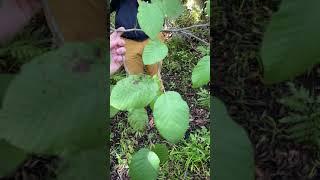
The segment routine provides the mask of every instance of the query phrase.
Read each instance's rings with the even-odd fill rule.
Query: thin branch
[[[192,37],[208,45],[209,45],[209,43],[202,39],[196,36],[190,32],[186,32],[186,30],[194,28],[199,28],[208,27],[210,26],[209,23],[205,23],[207,24],[201,24],[193,25],[188,27],[180,28],[163,29],[162,28],[161,32],[166,32],[177,33],[181,33]],[[124,31],[118,30],[114,29],[116,28],[110,27],[110,33],[115,32],[128,32],[139,31],[143,32],[143,30],[141,29],[134,28],[130,29],[122,30]]]
[[[184,31],[180,31],[181,33],[192,37],[198,40],[199,41],[200,41],[207,45],[211,45],[209,43],[202,39],[189,32]]]
[[[210,26],[207,22],[206,24],[202,24],[194,25],[188,27],[180,28],[164,29],[161,30],[161,32],[180,32],[180,31],[189,29],[199,27],[208,27]],[[122,30],[117,30],[113,27],[110,27],[110,31],[111,30],[110,32],[115,32],[115,31],[120,32],[126,32],[139,31],[143,31],[142,29],[132,28],[133,29],[128,29],[121,31]]]
[[[200,24],[194,25],[187,27],[182,28],[172,29],[171,32],[174,31],[178,32],[182,30],[186,30],[194,28],[199,28],[200,26],[200,28],[204,27],[208,27],[211,25],[208,23],[204,24]]]

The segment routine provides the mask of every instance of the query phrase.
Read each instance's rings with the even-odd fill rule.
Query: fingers
[[[119,48],[116,50],[116,52],[119,56],[120,55],[124,55],[126,51],[127,50],[123,47]]]
[[[125,41],[121,38],[121,36],[123,33],[124,32],[120,32],[117,31],[113,32],[110,36],[110,48],[112,49],[117,47],[118,46],[123,47],[125,45]],[[122,31],[125,29],[122,27],[121,27],[116,30],[120,30]]]
[[[113,57],[114,62],[122,64],[125,60],[125,58],[126,57],[117,55]]]
[[[125,41],[123,39],[119,38],[116,42],[117,42],[117,45],[122,47],[123,46],[125,45]]]
[[[126,30],[125,29],[124,27],[121,27],[117,29],[117,34],[119,37],[125,32],[122,32]]]
[[[124,46],[125,45],[125,41],[121,38],[121,36],[124,32],[125,28],[121,27],[114,32],[110,35],[110,50],[112,54],[112,61],[114,64],[112,65],[116,66],[116,65],[120,67],[124,62],[125,58],[124,53],[125,55],[126,50]]]
[[[119,39],[124,32],[122,32],[126,29],[123,27],[119,27],[121,28],[115,29],[117,30],[110,35],[110,39]]]
[[[117,47],[117,43],[119,43],[117,41],[110,38],[110,49],[112,50]]]

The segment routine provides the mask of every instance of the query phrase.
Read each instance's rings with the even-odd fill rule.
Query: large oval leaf
[[[169,18],[172,19],[177,18],[183,11],[183,7],[180,0],[162,0],[162,5],[164,14]]]
[[[19,148],[24,149],[28,152],[41,153],[50,153],[59,154],[68,151],[73,151],[81,150],[95,146],[104,144],[106,109],[106,82],[105,78],[106,70],[104,61],[97,56],[97,49],[91,44],[81,44],[67,44],[62,48],[38,57],[22,67],[21,73],[14,78],[11,82],[3,102],[3,106],[0,112],[0,137],[4,137],[10,143]]]
[[[105,168],[105,159],[102,157],[105,157],[105,153],[104,148],[100,147],[102,148],[90,149],[86,150],[76,153],[73,154],[69,154],[62,156],[62,160],[57,171],[57,175],[58,175],[57,179],[60,180],[87,180],[91,179],[94,180],[103,179],[107,179],[107,172]]]
[[[110,102],[112,106],[120,110],[126,110],[142,108],[148,105],[154,98],[157,94],[157,92],[159,88],[158,84],[149,76],[145,75],[132,75],[128,77],[117,82],[117,83],[114,87],[111,93]]]
[[[15,74],[1,74],[0,77],[0,107],[1,109],[3,98],[4,98],[8,87],[11,81],[15,76]]]
[[[145,128],[147,124],[148,120],[148,116],[147,111],[143,108],[139,108],[141,109],[134,109],[129,111],[128,116],[128,121],[130,125],[133,129],[137,131],[141,131],[145,130]]]
[[[175,143],[184,137],[185,133],[189,126],[189,108],[187,104],[181,97],[179,93],[171,91],[169,91],[159,97],[156,101],[154,105],[154,120],[156,127],[164,138],[170,142]]]
[[[251,144],[246,133],[242,127],[237,124],[230,118],[224,105],[221,101],[216,98],[212,98],[211,106],[215,115],[212,125],[214,127],[213,138],[211,138],[215,140],[213,144],[213,160],[214,170],[212,179],[235,180],[233,179],[242,180],[254,180],[254,175],[255,171],[254,162],[253,149]]]
[[[263,42],[262,49],[262,58],[264,73],[264,79],[265,83],[275,83],[290,79],[304,72],[315,64],[320,63],[320,53],[319,49],[320,31],[320,23],[314,23],[319,21],[320,11],[319,12],[320,0],[310,0],[307,2],[299,0],[283,0],[279,11],[273,15],[271,22],[267,28]]]
[[[210,56],[204,56],[204,57],[200,59],[200,60],[193,70],[192,75],[192,86],[195,88],[197,88],[207,84],[210,80]]]
[[[148,150],[149,149],[141,148],[137,153],[132,156],[131,162],[129,166],[129,176],[130,176],[132,180],[156,180],[157,178],[159,167],[160,161],[157,155],[153,152]]]
[[[149,38],[153,39],[157,38],[158,34],[159,34],[163,27],[164,21],[164,15],[161,9],[157,4],[158,3],[149,3],[142,1],[141,0],[139,4],[137,18],[140,26],[143,31],[149,36]]]
[[[152,40],[148,42],[148,43],[145,47],[143,51],[143,56],[142,54],[144,64],[147,65],[154,64],[159,62],[165,58],[167,56],[168,52],[168,48],[165,44],[158,40]]]
[[[119,111],[119,110],[110,105],[110,109],[109,118],[113,118]]]
[[[10,173],[14,172],[18,167],[20,165],[21,165],[24,160],[26,160],[27,156],[26,152],[10,144],[6,141],[2,139],[0,139],[0,178],[9,174]]]

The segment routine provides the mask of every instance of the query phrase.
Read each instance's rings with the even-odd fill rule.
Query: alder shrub
[[[131,75],[121,80],[111,89],[110,106],[110,118],[114,116],[118,111],[128,111],[128,121],[131,127],[138,131],[144,131],[148,122],[148,116],[145,107],[151,105],[155,126],[162,137],[171,143],[177,143],[183,138],[189,126],[189,118],[190,114],[188,105],[179,93],[174,91],[168,91],[162,92],[160,89],[160,82],[157,76],[152,77],[148,75]],[[142,1],[138,1],[139,5],[137,18],[142,30],[149,36],[150,40],[143,51],[142,57],[144,65],[150,65],[155,64],[163,60],[168,54],[168,47],[158,39],[158,35],[162,30],[165,20],[171,20],[178,17],[182,13],[183,7],[180,0],[154,0],[150,3]],[[160,164],[163,163],[168,151],[166,146],[161,144],[150,150],[145,148],[141,149],[133,155],[129,168],[129,176],[133,179],[139,180],[144,179],[149,180],[156,179],[159,171]],[[209,83],[210,77],[210,57],[208,51],[199,61],[192,73],[192,87],[197,88]],[[209,1],[207,1],[206,13],[209,15],[210,9]]]

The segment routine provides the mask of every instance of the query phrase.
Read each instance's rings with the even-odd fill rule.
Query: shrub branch
[[[205,24],[200,24],[194,25],[187,27],[182,28],[178,28],[162,29],[161,32],[162,32],[180,33],[188,37],[191,37],[207,45],[209,45],[209,43],[203,39],[193,34],[192,32],[188,31],[189,29],[196,28],[202,28],[211,26],[207,23]],[[118,32],[125,32],[140,31],[144,32],[143,31],[142,29],[132,28],[133,29],[128,29],[121,31],[122,30],[117,30],[113,27],[110,27],[110,33],[117,31]]]

